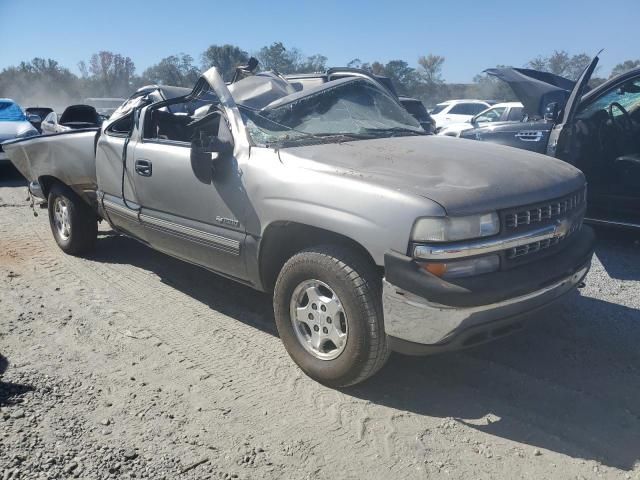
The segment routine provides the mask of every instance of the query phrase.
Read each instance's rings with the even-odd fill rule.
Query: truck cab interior
[[[575,152],[576,166],[582,169],[588,179],[590,194],[590,208],[609,217],[615,212],[624,212],[635,222],[640,223],[640,74],[611,87],[598,96],[579,106],[575,119],[573,148]]]

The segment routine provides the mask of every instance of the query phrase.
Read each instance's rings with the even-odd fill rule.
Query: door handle
[[[142,176],[148,177],[152,175],[152,164],[149,160],[139,159],[135,161],[135,169],[136,173]]]
[[[528,130],[524,130],[515,134],[515,137],[522,141],[533,142],[537,142],[541,140],[543,136],[543,131]]]

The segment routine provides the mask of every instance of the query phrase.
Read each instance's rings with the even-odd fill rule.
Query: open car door
[[[576,111],[593,73],[600,58],[596,55],[591,62],[585,69],[577,81],[563,109],[560,122],[555,124],[550,134],[547,146],[547,155],[563,159],[575,165],[577,158],[577,152],[572,148],[574,133],[574,126],[573,122]]]

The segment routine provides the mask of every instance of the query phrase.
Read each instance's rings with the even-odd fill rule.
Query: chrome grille
[[[531,207],[527,207],[508,212],[505,216],[505,224],[507,228],[514,229],[523,226],[541,222],[552,219],[576,209],[584,204],[586,200],[586,189],[563,198]]]
[[[573,223],[568,230],[565,235],[551,238],[516,247],[510,249],[506,251],[507,258],[510,260],[541,251],[556,245],[580,229],[582,225],[582,217]]]
[[[548,239],[517,247],[511,249],[507,251],[507,256],[509,259],[513,259],[537,252],[546,249],[559,243],[561,239],[559,236],[554,238]]]

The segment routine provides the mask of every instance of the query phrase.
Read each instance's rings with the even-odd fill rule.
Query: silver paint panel
[[[4,144],[3,149],[7,154],[14,165],[27,180],[38,182],[41,177],[46,176],[55,177],[89,201],[84,194],[85,190],[96,190],[97,186],[94,152],[94,142],[96,130],[88,131],[73,131],[63,134],[48,136],[38,136],[14,143]]]
[[[227,253],[238,256],[240,255],[240,242],[223,236],[210,233],[163,220],[144,214],[140,214],[140,220],[144,226],[197,243],[221,250]]]

